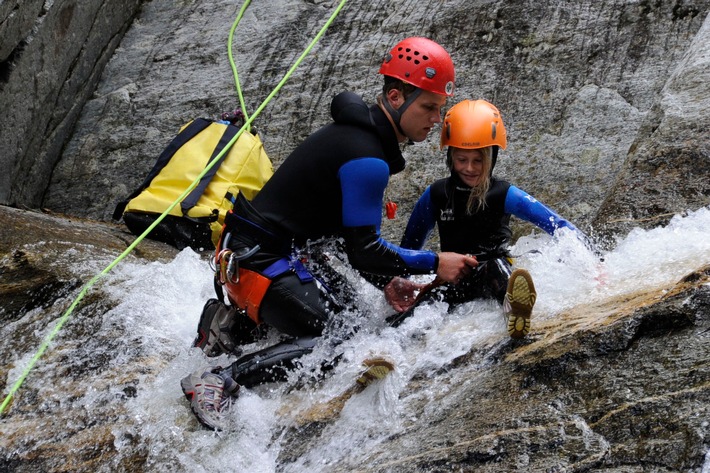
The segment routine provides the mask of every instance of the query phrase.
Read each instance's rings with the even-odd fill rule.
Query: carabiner
[[[215,271],[220,275],[218,279],[220,284],[224,285],[228,280],[228,263],[231,258],[232,250],[221,250],[216,259],[218,260],[219,270]]]
[[[239,259],[232,251],[228,256],[228,260],[226,270],[226,281],[235,284],[239,282],[239,265],[238,263]]]

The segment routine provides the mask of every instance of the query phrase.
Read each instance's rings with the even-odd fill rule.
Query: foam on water
[[[555,239],[546,235],[520,238],[513,249],[513,253],[524,253],[516,262],[517,266],[527,268],[533,276],[538,294],[535,313],[543,317],[551,317],[563,310],[579,304],[591,303],[614,296],[665,285],[676,281],[686,274],[710,262],[710,209],[703,208],[686,216],[675,216],[667,226],[648,230],[634,229],[624,238],[617,241],[613,250],[603,254],[603,262],[592,253],[586,250],[570,231],[561,231]],[[530,249],[540,251],[530,253]]]

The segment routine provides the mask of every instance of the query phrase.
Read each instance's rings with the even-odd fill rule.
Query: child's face
[[[468,149],[454,148],[452,152],[452,158],[453,168],[463,182],[470,187],[475,187],[480,183],[483,176],[484,160],[484,155],[480,149]]]

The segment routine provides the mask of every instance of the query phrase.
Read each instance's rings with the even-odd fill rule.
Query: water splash
[[[122,302],[113,312],[121,317],[152,346],[155,355],[169,358],[153,380],[148,380],[130,407],[136,422],[130,427],[151,445],[150,461],[156,467],[176,460],[183,470],[212,471],[220,469],[273,472],[290,420],[279,415],[279,411],[301,408],[337,394],[349,386],[359,370],[359,362],[371,352],[390,357],[398,367],[393,375],[350,400],[336,420],[321,435],[322,445],[281,468],[285,471],[327,471],[334,464],[347,468],[346,461],[355,463],[388,437],[405,428],[410,420],[408,403],[421,402],[422,397],[442,400],[442,393],[424,391],[408,397],[401,394],[406,382],[418,376],[443,376],[438,371],[476,345],[491,345],[506,336],[500,307],[493,301],[476,301],[456,307],[449,315],[443,302],[421,307],[398,329],[386,327],[383,318],[390,313],[379,291],[363,284],[362,307],[367,312],[384,316],[363,318],[353,315],[352,323],[363,326],[359,333],[341,345],[344,360],[321,386],[306,388],[298,394],[287,394],[283,386],[272,386],[242,395],[230,411],[229,419],[233,430],[217,435],[198,428],[179,389],[179,378],[205,364],[205,358],[197,350],[189,348],[203,301],[212,296],[210,273],[198,256],[186,250],[170,264],[127,267],[112,285]],[[675,217],[667,227],[633,231],[604,256],[603,263],[570,233],[562,232],[556,237],[530,236],[519,239],[512,252],[525,254],[516,260],[516,266],[525,267],[532,273],[539,295],[536,313],[549,318],[569,307],[672,282],[710,261],[710,211],[703,208],[686,216]],[[305,369],[314,369],[327,351],[321,347],[304,359]],[[447,407],[445,402],[431,404],[429,415]],[[453,389],[443,382],[438,389]]]
[[[82,347],[75,347],[67,332],[39,367],[40,378],[63,372],[68,361],[77,366],[91,365],[99,354],[109,360],[107,366],[98,366],[91,386],[74,386],[71,379],[53,379],[55,394],[47,397],[60,408],[80,410],[94,417],[109,404],[117,404],[111,429],[119,459],[101,471],[115,470],[116,462],[141,452],[150,471],[244,471],[267,473],[278,471],[329,471],[333,465],[358,467],[357,462],[413,421],[410,405],[427,403],[421,415],[436,417],[442,410],[453,409],[443,391],[456,389],[476,379],[442,382],[412,394],[405,394],[405,385],[418,377],[447,377],[446,367],[476,346],[484,352],[506,337],[500,306],[492,301],[474,301],[457,307],[449,313],[447,305],[439,302],[421,307],[397,329],[386,326],[384,318],[391,314],[379,290],[361,283],[360,312],[346,314],[347,324],[361,329],[338,347],[344,359],[320,385],[308,385],[295,389],[299,377],[310,370],[318,370],[321,360],[333,356],[332,347],[323,344],[303,359],[304,369],[287,382],[243,392],[228,412],[226,432],[214,433],[201,428],[192,414],[178,384],[184,375],[210,364],[229,364],[227,356],[209,360],[191,345],[204,301],[213,296],[212,277],[206,260],[187,248],[171,262],[142,264],[128,261],[121,265],[102,282],[101,288],[116,304],[98,320],[70,326],[67,330],[84,329]],[[520,239],[512,251],[520,255],[515,265],[530,270],[539,295],[534,317],[552,318],[568,307],[673,282],[710,261],[710,210],[706,208],[672,219],[668,226],[649,230],[635,230],[617,242],[614,249],[604,254],[603,263],[570,233],[562,232],[555,238],[534,234]],[[288,431],[297,425],[293,413],[336,395],[351,386],[360,369],[360,362],[372,353],[392,358],[397,368],[393,374],[348,401],[341,414],[321,431],[322,444],[285,464],[278,463]],[[22,363],[6,376],[9,385]],[[32,355],[17,354],[19,361]],[[83,273],[88,263],[79,262]]]

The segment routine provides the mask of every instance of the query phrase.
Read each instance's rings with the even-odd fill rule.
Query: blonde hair
[[[492,165],[492,147],[479,148],[483,155],[483,164],[482,177],[480,183],[471,189],[466,207],[466,214],[469,215],[482,210],[486,208],[486,196],[490,187],[490,181]]]

